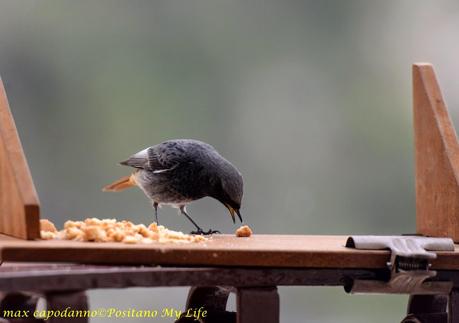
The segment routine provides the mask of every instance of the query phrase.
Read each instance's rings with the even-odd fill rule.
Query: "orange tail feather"
[[[134,174],[133,174],[129,176],[125,176],[110,184],[106,186],[102,189],[104,192],[108,191],[117,192],[137,185],[135,181],[135,179]]]

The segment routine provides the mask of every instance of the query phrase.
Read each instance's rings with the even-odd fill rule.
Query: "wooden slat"
[[[361,279],[384,279],[387,275],[386,270],[374,269],[313,269],[291,268],[265,268],[211,267],[199,267],[129,266],[114,266],[63,264],[24,264],[20,266],[16,263],[11,265],[4,263],[0,268],[0,291],[40,291],[83,290],[101,288],[148,287],[171,286],[260,286],[343,286],[350,278]],[[441,278],[449,281],[450,276]]]
[[[16,237],[26,239],[34,239],[39,238],[39,201],[16,128],[8,103],[4,87],[0,78],[0,232],[6,234]]]
[[[432,65],[425,63],[420,63],[413,66],[413,98],[416,170],[416,206],[417,232],[424,235],[439,237],[451,237],[455,242],[459,242],[459,146],[456,133],[440,90]]]
[[[129,245],[120,243],[102,243],[67,241],[26,241],[3,236],[0,240],[0,256],[2,261],[43,262],[61,262],[107,264],[183,265],[187,266],[198,265],[204,266],[275,267],[310,268],[386,268],[386,264],[389,259],[389,251],[356,250],[344,247],[346,236],[265,235],[255,235],[250,238],[237,238],[231,235],[216,235],[209,241],[201,243],[183,244],[166,243]],[[433,267],[439,269],[459,269],[459,249],[454,252],[442,252],[433,263]]]

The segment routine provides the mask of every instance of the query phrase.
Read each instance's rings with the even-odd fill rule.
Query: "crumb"
[[[199,235],[190,235],[177,231],[170,230],[161,225],[159,227],[155,222],[149,225],[139,224],[138,225],[126,220],[118,221],[115,219],[108,219],[88,218],[83,221],[65,221],[63,230],[58,231],[54,225],[49,220],[41,220],[41,239],[48,240],[54,239],[95,242],[120,242],[130,244],[135,244],[140,243],[144,244],[159,243],[186,243],[199,242],[208,240],[207,238]]]
[[[237,237],[250,237],[252,234],[253,233],[250,227],[246,225],[244,225],[237,229],[235,233]]]
[[[128,244],[135,244],[141,242],[142,242],[143,239],[141,235],[137,234],[136,235],[132,235],[128,236],[125,237],[122,242]]]
[[[156,222],[154,222],[150,224],[148,228],[150,230],[154,232],[158,232],[158,226]]]
[[[141,243],[150,244],[148,243],[153,243],[153,240],[149,238],[143,238],[141,241]]]
[[[56,238],[56,233],[54,232],[48,231],[44,231],[42,230],[40,231],[41,239],[46,240],[50,240]]]
[[[85,223],[81,221],[69,221],[71,220],[64,222],[64,229],[72,228],[73,227],[80,228],[86,225],[85,224]]]
[[[69,227],[63,231],[65,231],[65,238],[68,240],[84,240],[84,232],[80,229],[77,227]]]
[[[88,218],[84,220],[84,223],[87,225],[97,225],[101,224],[101,220],[100,220],[97,218]]]
[[[85,234],[85,240],[89,241],[93,241],[102,242],[107,240],[107,236],[106,231],[101,228],[101,227],[94,225],[89,225],[91,226],[87,226],[82,230]],[[93,223],[95,222],[90,222]]]
[[[142,235],[143,237],[148,238],[150,236],[150,232],[147,227],[143,224],[141,224],[137,226],[138,233]]]
[[[54,224],[50,221],[46,219],[41,219],[40,222],[40,229],[41,231],[50,232],[57,232],[57,230]]]

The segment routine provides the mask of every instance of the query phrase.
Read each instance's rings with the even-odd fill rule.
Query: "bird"
[[[152,202],[156,223],[158,223],[158,207],[162,205],[168,205],[179,209],[179,213],[183,214],[197,229],[190,234],[208,235],[221,232],[211,229],[204,231],[188,214],[186,207],[190,202],[206,197],[214,198],[224,205],[228,210],[235,224],[235,215],[237,215],[242,224],[241,206],[243,194],[243,176],[236,167],[217,152],[214,147],[204,142],[192,139],[175,139],[166,141],[139,151],[120,163],[120,165],[131,167],[135,170],[130,176],[126,176],[104,187],[102,191],[120,191],[137,185]]]

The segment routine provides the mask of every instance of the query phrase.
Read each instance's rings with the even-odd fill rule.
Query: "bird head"
[[[217,182],[217,186],[213,195],[213,197],[222,203],[229,211],[234,224],[235,222],[235,215],[237,215],[242,223],[243,220],[240,211],[243,193],[243,179],[241,174],[232,164],[228,163],[221,168],[219,174]]]

